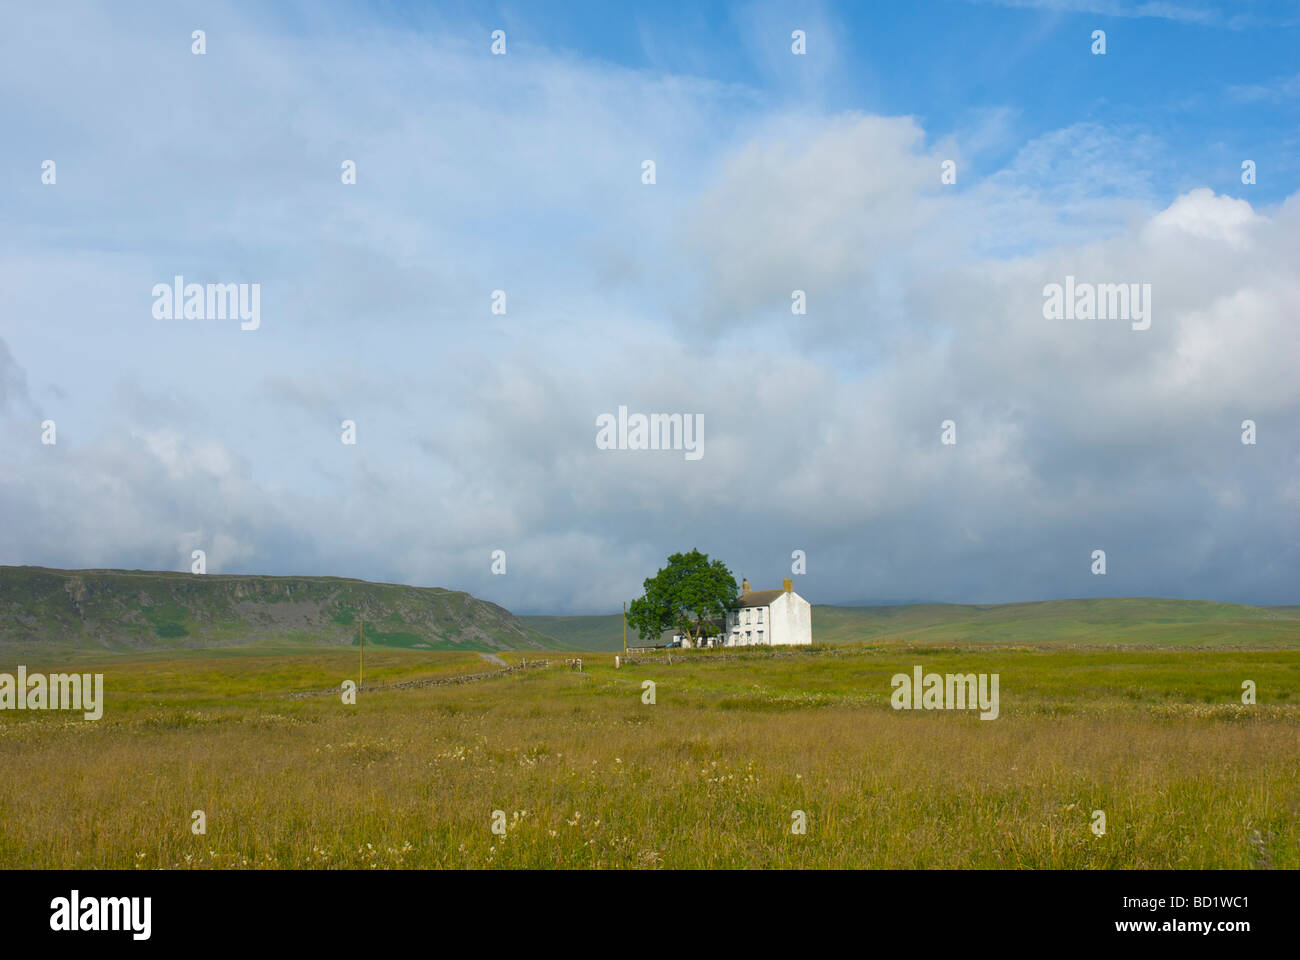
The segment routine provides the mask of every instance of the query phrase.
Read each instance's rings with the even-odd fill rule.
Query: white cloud
[[[1170,231],[1179,231],[1195,238],[1222,242],[1235,247],[1248,247],[1253,231],[1261,222],[1247,201],[1218,195],[1208,188],[1200,188],[1181,196],[1168,208],[1152,219],[1149,230],[1152,235]]]

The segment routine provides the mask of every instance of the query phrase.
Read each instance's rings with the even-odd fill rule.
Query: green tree
[[[738,595],[737,584],[732,574],[721,561],[710,561],[706,554],[693,550],[688,553],[669,556],[667,565],[654,576],[643,581],[644,596],[633,601],[628,608],[627,623],[637,630],[642,640],[655,639],[666,629],[675,628],[694,639],[702,638],[717,632],[709,620],[722,617]]]

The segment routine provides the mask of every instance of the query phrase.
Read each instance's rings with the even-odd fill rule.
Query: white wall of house
[[[770,633],[771,615],[769,606],[742,607],[727,613],[726,646],[736,646],[766,644],[770,643]]]
[[[811,604],[796,593],[791,591],[780,594],[767,606],[743,607],[727,612],[725,643],[730,646],[765,645],[811,645]]]
[[[811,603],[792,591],[781,595],[771,604],[768,618],[772,621],[770,642],[774,645],[807,645],[812,643],[811,622]]]

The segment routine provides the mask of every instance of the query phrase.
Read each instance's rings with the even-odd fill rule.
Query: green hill
[[[1300,613],[1295,608],[1250,606],[1194,600],[1147,598],[1097,598],[989,605],[926,604],[895,607],[814,607],[814,637],[818,642],[843,643],[887,637],[912,641],[969,642],[991,641],[1006,642],[1060,641],[1073,643],[1160,646],[1185,645],[1226,647],[1239,646],[1300,646]]]
[[[26,566],[0,566],[0,650],[39,648],[138,650],[229,647],[248,645],[344,645],[356,643],[359,621],[364,619],[367,645],[439,650],[556,649],[617,652],[623,645],[623,615],[517,617],[503,608],[463,592],[326,577],[282,577],[111,570],[59,570]],[[983,641],[1009,643],[1048,641],[1095,645],[1255,647],[1300,647],[1300,607],[1256,607],[1191,600],[1107,598],[987,605],[931,604],[863,607],[813,606],[814,642],[824,645],[880,640],[947,643]]]
[[[814,605],[812,615],[814,643],[835,644],[889,639],[922,642],[994,642],[1009,643],[1049,641],[1095,645],[1204,646],[1227,647],[1300,646],[1300,607],[1258,607],[1193,600],[1132,598],[1099,598],[985,605],[937,604],[850,607]],[[621,614],[567,617],[521,616],[526,625],[551,637],[564,648],[614,652],[622,648],[622,618]]]
[[[0,566],[0,648],[60,647],[120,650],[215,647],[270,643],[284,644],[341,645],[357,642],[358,621],[364,619],[366,644],[441,650],[551,649],[556,642],[525,625],[507,610],[463,592],[326,577],[282,577],[111,570],[59,570],[26,566]]]
[[[623,644],[623,615],[619,613],[610,615],[546,616],[525,615],[518,617],[526,626],[553,639],[557,645],[567,650],[608,651],[621,651]],[[632,629],[628,635],[628,644],[639,643],[636,632]]]

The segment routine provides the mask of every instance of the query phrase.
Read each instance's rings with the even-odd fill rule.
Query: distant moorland
[[[984,605],[930,604],[861,607],[814,605],[812,616],[814,642],[820,644],[854,643],[888,638],[920,643],[992,642],[999,643],[1054,641],[1068,644],[1213,647],[1300,647],[1300,607],[1258,607],[1194,600],[1129,598],[1106,598]],[[568,649],[614,651],[622,648],[622,614],[598,616],[520,616],[523,623]],[[640,643],[635,633],[629,633],[628,644]]]
[[[50,647],[83,650],[132,651],[278,645],[293,647],[356,644],[360,620],[365,620],[366,645],[417,649],[474,651],[558,649],[614,652],[623,649],[623,615],[520,616],[464,592],[330,577],[292,577],[111,570],[60,570],[27,566],[0,566],[0,649],[12,651]],[[1300,647],[1300,606],[1262,607],[1179,599],[1105,598],[988,605],[922,604],[895,606],[813,606],[813,634],[817,644],[841,644],[887,639],[926,643],[1055,641],[1068,644],[1235,648]],[[642,642],[632,630],[629,645]]]
[[[111,570],[59,570],[26,566],[0,566],[0,648],[42,648],[47,646],[120,651],[234,646],[271,643],[296,645],[357,643],[359,620],[365,620],[367,644],[435,650],[531,649],[555,646],[555,642],[531,630],[505,609],[462,592],[329,577],[282,577]]]

